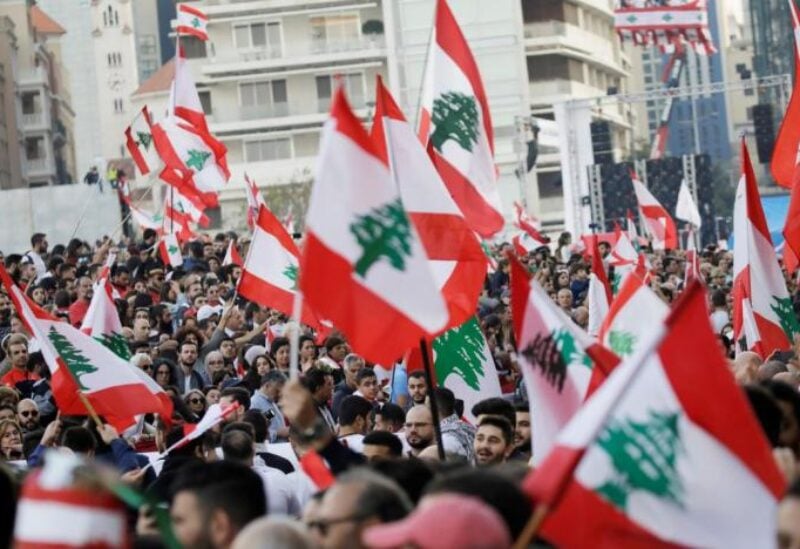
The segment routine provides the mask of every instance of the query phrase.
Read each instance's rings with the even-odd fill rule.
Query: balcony
[[[202,72],[209,77],[220,77],[233,76],[249,72],[277,70],[291,66],[306,65],[328,65],[347,62],[380,60],[386,57],[384,36],[370,36],[351,40],[336,41],[314,40],[301,41],[287,40],[285,49],[278,46],[228,50],[208,58],[209,63],[203,65]]]
[[[312,103],[279,103],[271,105],[241,106],[214,110],[213,114],[209,116],[212,131],[224,134],[232,132],[239,132],[246,129],[290,129],[294,127],[307,127],[321,125],[327,118],[331,102],[330,98],[321,98]],[[362,97],[348,97],[353,109],[361,116],[366,115],[366,99]]]
[[[17,79],[18,85],[22,87],[45,85],[49,84],[49,79],[46,71],[43,66],[38,66],[31,69],[25,70],[21,70]]]
[[[34,112],[32,113],[23,113],[22,116],[23,128],[30,129],[35,127],[39,127],[44,125],[44,112]]]
[[[543,55],[557,53],[563,53],[592,63],[601,65],[621,75],[625,74],[619,49],[614,47],[617,39],[610,27],[608,38],[571,24],[553,20],[545,22],[530,23],[524,24],[524,32],[526,55]]]
[[[52,174],[56,173],[54,167],[49,157],[39,157],[37,158],[27,158],[25,164],[28,177],[29,176],[38,176]]]

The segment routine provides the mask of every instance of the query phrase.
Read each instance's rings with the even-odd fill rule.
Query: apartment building
[[[209,17],[209,41],[205,43],[189,37],[181,37],[181,45],[189,61],[212,132],[227,146],[232,179],[220,196],[222,216],[226,226],[244,225],[244,173],[255,179],[261,187],[308,184],[311,179],[322,126],[327,119],[333,93],[339,80],[344,83],[351,103],[358,115],[366,119],[372,112],[376,75],[387,77],[392,59],[387,50],[384,28],[384,3],[372,0],[290,2],[286,1],[243,1],[209,0],[198,4]],[[158,119],[165,114],[174,67],[168,62],[132,95],[136,110],[146,103]]]
[[[22,168],[22,149],[23,139],[20,124],[21,124],[16,96],[16,88],[15,75],[17,40],[14,30],[14,24],[9,16],[0,16],[0,190],[24,187]]]

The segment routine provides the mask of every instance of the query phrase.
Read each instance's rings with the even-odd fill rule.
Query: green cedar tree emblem
[[[364,278],[368,270],[383,257],[388,261],[392,267],[401,271],[405,270],[405,259],[411,256],[411,233],[409,221],[399,198],[391,202],[371,210],[370,213],[358,216],[356,221],[350,224],[350,230],[362,250],[362,254],[354,266],[357,274]]]
[[[485,341],[477,320],[473,318],[460,326],[449,330],[434,340],[432,345],[435,355],[435,364],[436,376],[440,383],[444,383],[450,374],[454,374],[462,378],[469,387],[476,391],[480,390],[480,381],[485,375],[483,364],[485,357]]]
[[[628,332],[612,330],[609,334],[609,344],[614,353],[621,357],[629,356],[633,354],[634,350],[634,346],[637,340],[636,336]]]
[[[51,326],[48,337],[59,355],[76,381],[81,391],[85,391],[89,389],[84,385],[81,380],[83,376],[97,371],[97,369],[67,338]]]
[[[194,169],[199,172],[203,169],[207,160],[211,156],[211,152],[202,151],[194,149],[190,149],[188,152],[190,160],[186,161],[186,166]]]
[[[451,91],[443,94],[434,100],[431,118],[435,128],[430,138],[435,149],[440,152],[445,142],[449,140],[455,140],[464,150],[471,151],[478,139],[479,125],[478,111],[475,98],[458,92]]]
[[[626,512],[629,494],[635,490],[643,491],[681,507],[684,487],[676,467],[677,454],[683,450],[678,427],[679,413],[655,412],[650,409],[648,418],[643,423],[628,419],[610,421],[598,437],[597,444],[608,456],[614,469],[613,477],[595,489],[600,496],[622,511]]]
[[[800,327],[790,298],[780,298],[773,296],[774,303],[770,306],[774,313],[778,316],[781,327],[791,342],[794,334],[800,333]]]
[[[621,283],[622,277],[619,273],[615,272],[612,276],[611,282],[612,294],[615,295],[618,293]]]
[[[199,18],[195,17],[194,17],[191,22],[192,26],[195,28],[199,28],[201,25]]]
[[[297,283],[299,271],[298,270],[298,266],[289,263],[283,271],[282,274],[292,282],[292,289],[295,290],[297,289]]]
[[[138,131],[137,133],[138,139],[138,144],[142,146],[147,150],[150,150],[150,145],[152,141],[152,136],[150,133]]]
[[[121,334],[112,332],[108,334],[102,334],[98,337],[95,337],[95,339],[119,357],[125,360],[129,360],[131,356],[130,348],[125,338]]]
[[[539,367],[545,380],[559,392],[562,392],[567,375],[567,368],[572,365],[580,365],[591,368],[593,363],[590,358],[577,344],[571,333],[565,329],[558,329],[546,336],[540,333],[520,352],[532,366]]]

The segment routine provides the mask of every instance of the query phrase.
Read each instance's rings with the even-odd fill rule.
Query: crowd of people
[[[152,503],[131,511],[130,533],[136,547],[168,546],[151,505],[167,506],[174,535],[184,547],[354,548],[358,547],[481,548],[510,547],[531,518],[535,504],[520,488],[531,461],[531,416],[537,412],[527,401],[512,330],[507,242],[491,247],[497,267],[489,273],[476,311],[495,361],[503,393],[476,403],[469,411],[449,388],[431,385],[423,371],[406,372],[403,364],[370,365],[349,347],[345,336],[335,330],[324,337],[295,325],[282,313],[238,297],[234,289],[242,267],[222,263],[233,232],[185,243],[183,266],[172,270],[156,258],[157,234],[147,229],[142,239],[79,241],[50,247],[45,234],[34,234],[26,254],[0,254],[0,260],[14,281],[34,303],[63,321],[80,327],[91,301],[95,282],[110,252],[116,255],[110,278],[132,365],[150,376],[173,400],[173,418],[145,417],[135,428],[119,433],[110,425],[60,413],[53,396],[48,365],[7,295],[0,290],[0,487],[3,512],[0,516],[0,544],[10,545],[20,482],[56,452],[75,454],[95,466],[114,469],[122,481],[145,493]],[[700,268],[708,289],[712,322],[738,382],[742,385],[789,482],[797,479],[800,453],[800,347],[763,359],[752,352],[736,352],[731,329],[732,253],[711,247],[702,250]],[[561,309],[580,327],[587,327],[590,262],[565,233],[553,247],[544,246],[520,258]],[[651,287],[667,304],[683,291],[684,252],[650,252]],[[800,545],[800,485],[794,483],[779,511],[778,540],[783,548]],[[153,458],[185,437],[188,426],[197,425],[214,403],[235,409],[220,424],[151,464]],[[291,348],[289,332],[299,328],[299,380],[290,379]],[[792,296],[799,296],[794,280],[787,279]],[[317,468],[307,456],[320,456]],[[247,241],[238,240],[244,256]]]

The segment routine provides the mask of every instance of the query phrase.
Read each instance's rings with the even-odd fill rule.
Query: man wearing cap
[[[92,282],[89,277],[81,277],[78,282],[77,293],[77,300],[69,307],[68,311],[70,323],[78,328],[81,324],[89,307],[93,293]]]

